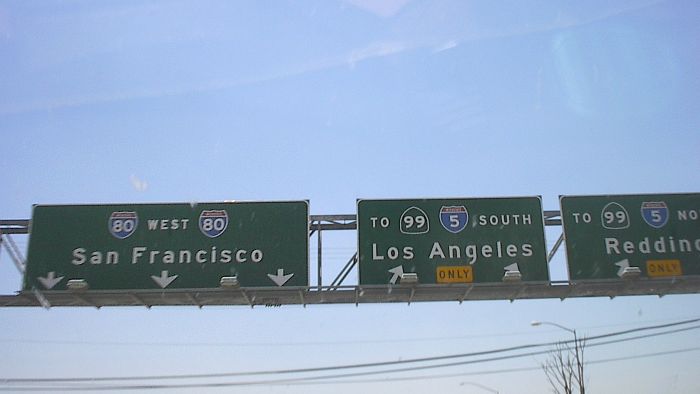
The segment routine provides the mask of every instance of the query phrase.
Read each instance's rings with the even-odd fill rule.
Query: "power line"
[[[339,384],[375,383],[435,379],[440,379],[469,376],[473,376],[506,373],[532,371],[541,369],[541,367],[520,367],[516,368],[512,368],[456,373],[399,377],[379,379],[334,380],[303,383],[290,383],[290,385],[316,385]],[[635,360],[639,358],[649,358],[659,356],[677,354],[700,351],[700,347],[678,349],[621,357],[603,359],[591,361],[586,361],[584,365],[590,365],[631,360]]]
[[[572,341],[565,341],[523,345],[506,348],[461,354],[394,361],[309,368],[268,371],[238,372],[230,373],[177,375],[112,377],[74,378],[5,378],[0,380],[6,383],[43,383],[74,382],[136,381],[159,380],[217,378],[278,374],[288,374],[331,371],[373,367],[377,367],[453,359],[486,355],[543,347],[549,347],[562,343],[571,343]],[[266,381],[280,383],[290,381],[322,379],[373,375],[383,373],[392,373],[450,367],[478,363],[504,360],[548,353],[549,350],[464,361],[411,367],[397,368],[392,370],[370,371],[346,374],[301,378],[273,381]],[[590,341],[633,333],[677,326],[700,321],[700,319],[693,319],[684,321],[654,326],[649,326],[590,337],[585,340]],[[700,325],[678,329],[597,343],[588,343],[587,347],[599,346],[676,333],[700,328]],[[160,385],[142,385],[138,386],[124,386],[144,389]],[[243,382],[249,385],[262,383]],[[173,388],[186,388],[190,386],[179,387]]]
[[[487,362],[500,361],[539,355],[550,353],[550,350],[539,351],[524,353],[474,360],[432,365],[401,368],[386,370],[362,372],[320,376],[273,381],[264,381],[250,382],[251,385],[272,384],[286,384],[295,382],[299,382],[323,380],[335,378],[366,376],[390,373],[410,372],[421,370],[452,367],[473,364],[477,364]],[[622,339],[587,345],[588,346],[598,346],[611,344],[668,334],[700,328],[700,326],[695,326],[666,332],[643,335],[635,337]]]
[[[263,385],[307,385],[367,383],[433,379],[517,372],[536,370],[540,367],[522,367],[518,368],[503,369],[461,373],[457,374],[427,375],[416,377],[405,377],[378,379],[349,380],[328,380],[330,379],[387,373],[392,371],[380,371],[298,378],[293,379],[258,381],[179,384],[165,384],[106,386],[39,386],[29,387],[25,386],[5,387],[0,387],[0,391],[50,391],[90,391],[135,390],[205,388]],[[604,359],[586,362],[586,365],[623,361],[633,359],[652,357],[696,351],[700,350],[700,347],[679,349],[629,356]],[[498,358],[514,358],[547,353],[548,351],[536,352]],[[405,370],[425,369],[427,367],[415,367],[413,368],[405,368]],[[484,362],[483,360],[475,360],[460,364]],[[640,336],[645,337],[665,334],[663,333]],[[618,340],[609,342],[617,343],[622,341]]]
[[[9,382],[81,382],[147,380],[188,379],[234,377],[279,374],[290,374],[364,368],[427,362],[487,355],[543,347],[550,347],[562,343],[572,343],[573,339],[568,341],[562,341],[522,345],[504,348],[469,353],[401,360],[381,362],[343,365],[322,367],[279,370],[206,374],[174,375],[146,376],[106,377],[78,378],[24,378],[20,379],[6,378],[0,378],[0,381]],[[680,322],[654,326],[649,326],[590,337],[585,340],[590,341],[638,332],[671,327],[700,321],[700,319],[693,319]],[[587,346],[594,346],[631,340],[666,334],[662,332],[639,337],[628,338],[615,341],[603,342],[599,344],[591,344]],[[699,328],[699,325],[668,332],[673,333]],[[443,367],[461,365],[459,362],[450,364],[440,364],[436,367]],[[502,358],[495,358],[491,361],[499,360]],[[433,366],[427,366],[426,368],[436,368]]]
[[[176,346],[181,347],[267,347],[271,346],[282,347],[344,345],[395,343],[405,343],[465,340],[479,338],[487,338],[532,335],[533,331],[526,331],[495,334],[482,334],[455,336],[425,337],[420,337],[393,339],[368,339],[329,341],[272,342],[155,342],[101,341],[59,340],[22,338],[0,338],[0,343],[16,344],[21,343],[29,344],[72,345],[101,346],[170,347]],[[580,331],[585,329],[628,326],[636,323],[624,323],[581,327]],[[643,323],[675,321],[681,317],[674,319],[661,319],[649,320]],[[559,330],[548,330],[545,332],[559,332]],[[691,317],[684,317],[681,319],[694,319]]]

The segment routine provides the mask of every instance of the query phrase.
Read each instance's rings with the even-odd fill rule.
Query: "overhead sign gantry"
[[[21,291],[15,295],[0,295],[0,306],[64,306],[249,305],[317,304],[489,300],[643,295],[700,294],[700,194],[649,194],[645,195],[571,196],[561,197],[561,211],[542,211],[540,197],[358,200],[358,215],[309,215],[307,201],[186,204],[37,205],[32,220],[0,220],[0,242],[25,276]],[[358,249],[330,286],[322,286],[322,231],[358,229]],[[570,280],[549,281],[547,264],[565,239]],[[318,280],[312,288],[309,283],[309,236],[318,235]],[[564,233],[547,254],[543,225],[562,226]],[[26,265],[10,234],[31,234]],[[343,281],[356,266],[359,274],[357,283],[343,286]]]

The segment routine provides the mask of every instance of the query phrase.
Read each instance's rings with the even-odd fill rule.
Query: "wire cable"
[[[26,386],[0,387],[0,391],[14,390],[19,391],[55,391],[59,390],[66,391],[97,391],[130,390],[176,389],[199,388],[208,388],[265,385],[302,385],[323,384],[356,383],[409,380],[432,378],[441,378],[458,376],[479,375],[536,370],[540,367],[525,367],[521,368],[515,368],[456,374],[415,377],[409,377],[344,381],[328,380],[333,379],[372,375],[399,371],[378,371],[296,378],[292,379],[232,382],[193,383],[189,384],[154,384],[99,386],[40,386],[30,387]],[[586,365],[665,355],[696,351],[700,350],[700,347],[694,347],[632,356],[620,357],[598,360],[585,363]],[[460,365],[477,363],[501,359],[516,358],[546,353],[550,351],[538,351],[529,353],[500,357],[484,360],[474,360],[455,364]],[[666,334],[668,333],[655,333],[629,339],[610,341],[598,345],[622,342],[622,341]],[[404,368],[402,372],[431,368],[436,366]],[[685,331],[692,328],[684,328],[679,330],[672,330],[672,332]],[[699,325],[691,329],[700,328]]]
[[[67,340],[36,339],[24,338],[0,338],[0,343],[14,344],[21,343],[29,344],[70,345],[102,346],[145,347],[218,347],[297,347],[343,345],[372,344],[399,343],[432,342],[463,340],[482,338],[506,337],[526,335],[533,335],[532,331],[525,331],[494,334],[482,334],[451,336],[402,338],[398,339],[367,339],[332,341],[271,342],[159,342],[95,341]],[[694,319],[694,317],[687,316],[671,319],[656,319],[639,322],[590,326],[581,327],[577,330],[620,327],[643,323],[654,323],[671,321],[675,322],[681,319]],[[560,332],[557,328],[545,332]],[[542,330],[540,334],[546,331]]]
[[[47,382],[114,381],[145,380],[186,379],[233,377],[280,374],[287,374],[330,371],[335,370],[364,368],[427,362],[487,355],[542,347],[548,347],[560,344],[571,344],[573,340],[522,345],[504,348],[469,353],[411,359],[370,363],[352,364],[322,367],[279,370],[204,374],[170,375],[146,376],[104,377],[80,378],[24,378],[20,379],[10,378],[0,378],[1,382]],[[671,327],[700,321],[700,318],[661,325],[643,327],[634,329],[615,332],[586,338],[589,342],[595,340],[638,332]]]
[[[541,367],[519,367],[515,368],[510,368],[491,370],[476,371],[446,374],[425,375],[375,379],[335,380],[302,383],[291,383],[288,385],[316,385],[339,384],[375,383],[435,379],[440,379],[469,376],[474,376],[505,373],[532,371],[541,369]],[[678,349],[621,357],[603,359],[591,361],[585,361],[583,365],[593,365],[620,361],[635,360],[639,358],[649,358],[659,356],[677,354],[700,351],[700,347]]]
[[[353,364],[345,365],[272,371],[237,372],[231,373],[175,375],[147,376],[72,378],[0,378],[1,383],[46,383],[69,382],[102,382],[186,379],[217,378],[261,375],[318,372],[362,368],[387,366],[479,356],[543,347],[550,347],[558,344],[574,342],[572,340],[526,345],[462,354],[374,363]],[[323,379],[372,375],[382,373],[395,373],[428,369],[443,368],[485,362],[498,361],[548,353],[550,350],[544,350],[513,355],[509,355],[480,359],[413,367],[397,368],[392,370],[370,371],[347,374],[316,377],[316,379]],[[591,341],[632,333],[682,325],[700,321],[700,319],[689,320],[661,325],[643,327],[585,338],[589,347],[611,344],[698,329],[700,325],[686,327],[678,329],[597,343],[591,343]],[[280,383],[290,381],[297,381],[297,379],[275,381]],[[144,389],[152,386],[136,386]],[[297,378],[300,379],[314,379],[312,378]]]

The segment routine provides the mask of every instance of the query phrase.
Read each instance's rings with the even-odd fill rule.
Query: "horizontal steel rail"
[[[449,301],[456,302],[479,300],[494,300],[561,299],[587,297],[608,297],[648,295],[663,296],[677,294],[700,294],[700,277],[689,276],[669,279],[602,280],[581,282],[464,284],[444,285],[423,285],[405,286],[401,285],[343,286],[334,289],[313,287],[218,289],[189,289],[118,291],[89,291],[81,292],[59,291],[47,291],[41,292],[51,306],[86,307],[142,306],[146,307],[161,306],[220,306],[225,305],[255,307],[278,307],[284,305],[299,305],[397,303]],[[16,295],[0,296],[0,307],[32,307],[43,306],[33,292],[21,292]]]
[[[357,229],[357,218],[355,214],[341,214],[339,215],[310,215],[310,227],[312,231],[327,230],[353,230]],[[16,219],[14,220],[0,220],[0,232],[3,234],[29,234],[30,230],[30,219]],[[561,225],[560,211],[547,210],[543,212],[545,225],[550,226],[557,226]]]
[[[0,234],[29,234],[30,219],[18,219],[16,220],[0,220]]]

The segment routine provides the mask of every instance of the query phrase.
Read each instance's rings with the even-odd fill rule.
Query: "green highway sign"
[[[520,271],[522,281],[545,282],[549,280],[544,231],[543,213],[539,196],[508,198],[428,199],[384,200],[358,200],[357,218],[360,285],[397,284],[403,274],[416,273],[420,284],[477,283],[501,282],[507,271]]]
[[[117,290],[218,288],[222,277],[235,277],[241,287],[308,286],[308,240],[309,228],[308,201],[289,202],[250,202],[179,204],[69,205],[38,205],[33,208],[26,271],[23,284],[23,290],[66,290],[69,281],[84,283],[92,290]]]
[[[700,275],[700,194],[649,194],[645,195],[571,196],[562,196],[560,200],[570,280],[621,279],[626,273],[641,272],[642,277],[663,278],[687,275]]]

